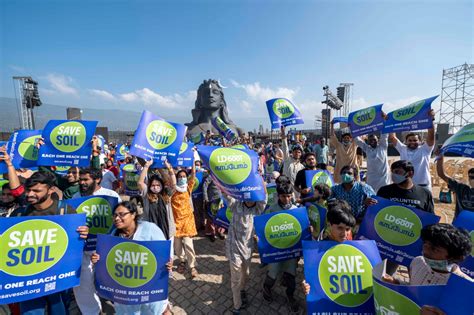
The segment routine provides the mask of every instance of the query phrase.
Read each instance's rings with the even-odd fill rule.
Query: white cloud
[[[78,95],[78,91],[74,86],[73,88],[74,83],[74,80],[70,77],[61,74],[51,73],[44,78],[48,81],[48,82],[50,86],[50,90],[55,92],[56,93],[63,94]]]
[[[100,97],[106,100],[113,101],[117,100],[116,99],[116,97],[111,93],[107,91],[103,90],[93,89],[89,89],[89,92],[93,95]]]
[[[133,92],[125,93],[119,95],[121,100],[127,102],[141,102],[145,105],[150,106],[158,106],[171,109],[176,108],[187,107],[194,102],[196,95],[196,91],[189,91],[183,95],[176,93],[172,95],[168,96],[164,96],[148,88],[142,88],[144,89],[137,90]]]
[[[283,97],[292,100],[297,93],[299,89],[293,89],[285,87],[279,87],[274,89],[267,87],[262,87],[260,83],[256,82],[248,84],[241,84],[234,80],[230,80],[232,85],[235,87],[243,89],[246,93],[249,98],[253,100],[260,101],[264,102],[270,99],[278,97]]]

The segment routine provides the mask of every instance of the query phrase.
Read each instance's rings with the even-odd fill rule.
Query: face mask
[[[423,257],[425,261],[431,269],[439,271],[450,272],[451,272],[455,264],[449,264],[447,260],[435,260],[427,258],[423,256]]]
[[[391,175],[393,183],[397,184],[401,184],[402,183],[407,179],[406,175],[403,175],[392,173],[392,175]]]
[[[187,178],[180,178],[179,180],[178,178],[177,185],[178,186],[185,186],[187,183]]]
[[[199,166],[195,166],[196,171],[200,171],[201,169],[201,167]]]
[[[290,202],[289,204],[283,205],[282,206],[283,209],[285,210],[289,210],[292,206],[292,205]]]
[[[156,194],[160,193],[162,189],[161,186],[154,186],[150,188],[151,192]]]
[[[345,140],[342,142],[345,146],[346,145],[350,144],[351,141],[349,140]]]
[[[342,182],[345,183],[350,183],[354,181],[354,176],[352,175],[346,174],[342,174]]]

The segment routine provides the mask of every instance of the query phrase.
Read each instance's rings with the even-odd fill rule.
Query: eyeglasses
[[[113,213],[113,218],[117,217],[117,216],[122,219],[123,218],[128,214],[132,213],[130,212],[124,212],[120,213]]]

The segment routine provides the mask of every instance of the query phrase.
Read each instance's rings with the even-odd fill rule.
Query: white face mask
[[[395,174],[397,173],[393,173],[391,174],[392,180],[392,182],[395,184],[399,184],[403,183],[407,178],[405,173],[405,175]]]
[[[159,194],[161,192],[162,188],[161,186],[152,186],[150,189],[151,192],[157,194]]]

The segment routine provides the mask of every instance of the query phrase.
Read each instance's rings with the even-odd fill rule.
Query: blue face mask
[[[354,181],[354,176],[352,175],[346,174],[342,174],[342,182],[345,183],[350,183]]]
[[[185,186],[187,183],[187,178],[179,178],[177,182],[177,186]]]
[[[424,259],[427,264],[431,269],[439,271],[447,272],[451,272],[454,266],[454,264],[448,264],[450,263],[446,260],[435,260],[427,258],[423,256]]]

